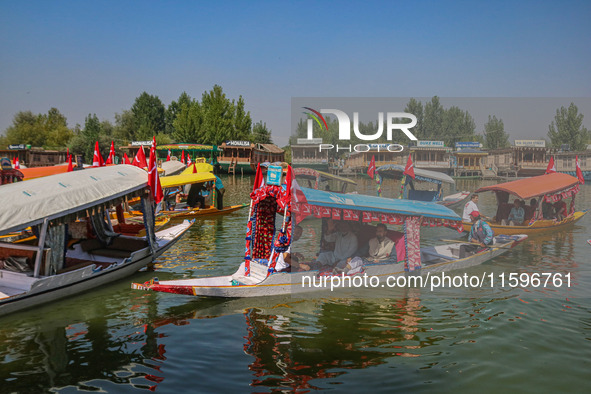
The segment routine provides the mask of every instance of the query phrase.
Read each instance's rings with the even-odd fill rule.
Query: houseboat
[[[219,148],[224,152],[217,158],[222,171],[232,174],[256,174],[257,165],[266,162],[274,163],[275,162],[283,162],[285,159],[285,151],[273,144],[252,143],[248,141],[225,141]]]

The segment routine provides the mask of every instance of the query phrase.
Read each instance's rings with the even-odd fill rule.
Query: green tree
[[[121,114],[115,113],[115,125],[113,131],[113,138],[118,141],[122,145],[126,145],[135,139],[135,132],[137,128],[135,121],[134,114],[129,110],[124,110]]]
[[[156,96],[149,95],[147,92],[143,92],[139,97],[137,97],[131,109],[137,129],[134,138],[141,140],[148,140],[160,133],[165,131],[165,107],[159,98]]]
[[[47,138],[44,145],[50,147],[61,149],[67,146],[74,134],[72,130],[67,127],[67,120],[65,116],[60,113],[58,109],[54,108],[50,108],[47,115],[42,115],[41,120],[44,124],[45,129],[47,134]]]
[[[234,108],[233,114],[234,114],[233,122],[234,128],[234,133],[233,139],[242,140],[248,140],[251,136],[252,120],[250,116],[250,112],[245,111],[245,105],[244,100],[241,95],[236,103],[232,100],[232,105]],[[270,139],[270,131],[269,133],[269,141]]]
[[[92,163],[95,145],[96,141],[98,141],[103,160],[108,153],[110,148],[110,136],[103,132],[103,125],[98,118],[96,114],[89,114],[85,119],[85,123],[84,128],[80,130],[72,139],[69,146],[71,153],[76,154],[82,154],[84,158],[84,163]]]
[[[498,119],[493,114],[492,118],[489,114],[487,123],[485,123],[484,128],[485,147],[488,149],[494,149],[505,148],[510,146],[509,139],[509,135],[504,130],[504,124],[502,119]]]
[[[176,114],[173,124],[174,130],[172,136],[176,141],[186,143],[196,143],[200,142],[200,131],[202,127],[203,119],[201,115],[201,109],[199,104],[196,100],[191,102],[182,102]]]
[[[172,101],[168,107],[165,112],[165,133],[169,135],[174,135],[175,131],[174,122],[176,119],[184,104],[189,108],[192,103],[191,97],[185,92],[184,92],[179,96],[178,101]]]
[[[589,132],[582,124],[584,115],[578,113],[578,108],[572,101],[568,109],[563,106],[559,109],[556,110],[555,120],[549,125],[549,129],[548,136],[553,147],[559,147],[563,144],[569,144],[572,150],[584,150],[588,141],[589,136]]]
[[[203,121],[199,137],[201,143],[218,145],[227,140],[235,138],[234,132],[234,107],[230,101],[222,91],[222,87],[218,85],[214,85],[213,89],[208,92],[204,92],[202,96],[201,106],[202,110],[201,112]]]
[[[422,126],[422,130],[423,138],[428,139],[433,139],[442,138],[442,127],[444,119],[444,115],[445,111],[441,104],[438,96],[434,96],[431,101],[425,104],[424,110],[424,114]]]
[[[271,135],[271,131],[267,128],[266,123],[259,121],[253,125],[252,132],[252,142],[263,143],[267,144],[268,143],[272,143]]]
[[[412,114],[416,116],[417,120],[417,124],[411,130],[414,135],[420,140],[425,139],[424,132],[423,128],[424,116],[423,106],[421,102],[413,98],[411,98],[407,104],[405,108],[404,112]]]

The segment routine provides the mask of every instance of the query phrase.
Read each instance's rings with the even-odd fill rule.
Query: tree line
[[[144,92],[137,97],[130,109],[115,114],[115,123],[100,119],[94,114],[89,114],[86,118],[83,126],[77,125],[73,128],[68,128],[66,117],[56,108],[51,108],[47,114],[34,114],[30,111],[21,111],[14,116],[13,123],[0,138],[0,149],[12,144],[27,144],[48,149],[63,149],[68,147],[72,153],[84,155],[85,161],[91,160],[95,141],[99,141],[103,155],[108,152],[111,140],[120,145],[125,145],[133,141],[142,141],[151,140],[154,135],[158,144],[178,143],[193,143],[213,145],[219,145],[227,140],[247,140],[260,143],[272,143],[271,131],[262,120],[254,124],[242,96],[236,100],[228,98],[220,85],[215,85],[212,89],[203,93],[200,101],[183,92],[178,99],[165,106],[158,97]]]
[[[445,146],[454,147],[456,142],[481,142],[486,149],[497,149],[510,147],[509,134],[505,131],[503,120],[495,115],[489,115],[481,135],[477,133],[475,121],[468,111],[463,110],[456,106],[445,108],[441,105],[439,97],[435,96],[425,104],[411,97],[403,112],[411,113],[417,117],[417,123],[411,130],[418,140],[435,140],[444,141]],[[576,105],[572,102],[568,108],[563,107],[557,109],[554,121],[549,126],[549,146],[558,148],[563,144],[570,144],[571,150],[584,150],[587,144],[591,142],[591,133],[582,125],[583,115],[579,113]],[[313,124],[315,138],[322,138],[324,143],[335,145],[339,143],[338,136],[338,120],[330,116],[325,116],[328,128],[322,127],[315,122]],[[307,138],[307,122],[301,119],[297,126],[295,133],[290,139],[291,144],[296,144],[297,138]],[[386,132],[374,143],[389,143],[393,141],[408,141],[407,137],[399,129],[393,133],[392,141],[386,140]],[[363,134],[368,135],[375,134],[379,124],[372,122],[366,124],[359,122],[359,131]],[[360,144],[368,142],[359,139],[352,131],[351,136],[351,145]]]

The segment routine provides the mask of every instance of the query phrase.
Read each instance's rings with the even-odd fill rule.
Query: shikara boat
[[[107,284],[127,276],[144,267],[169,248],[185,233],[192,223],[187,222],[159,232],[154,231],[154,216],[151,199],[147,185],[147,174],[144,170],[128,165],[117,165],[60,174],[2,186],[2,197],[5,203],[0,206],[0,235],[18,231],[31,227],[36,236],[28,243],[0,242],[0,315],[49,302]],[[108,210],[138,195],[141,199],[147,226],[147,237],[126,236],[115,232],[109,218]]]
[[[202,208],[191,208],[186,203],[176,204],[174,210],[164,209],[157,215],[170,218],[174,220],[227,214],[238,210],[247,207],[247,204],[240,204],[229,206],[225,206],[220,210],[214,205]],[[191,187],[200,188],[206,182],[216,182],[216,177],[213,173],[207,172],[198,172],[196,173],[185,173],[178,175],[161,178],[161,185],[165,192],[165,199],[173,199],[175,190],[190,184]],[[218,197],[214,188],[212,188],[212,201],[215,202]],[[186,170],[190,170],[193,167],[191,166]]]
[[[338,176],[328,173],[309,168],[301,167],[293,169],[294,175],[298,183],[309,188],[335,192],[346,193],[348,187],[356,187],[357,183],[353,180],[348,178]]]
[[[415,177],[414,181],[411,177],[404,175],[405,167],[400,165],[389,164],[376,168],[379,175],[385,178],[401,179],[402,185],[401,194],[400,198],[419,201],[434,202],[446,206],[451,207],[459,205],[471,194],[467,191],[462,191],[443,197],[442,194],[442,188],[443,184],[448,184],[455,190],[455,181],[449,176],[440,172],[414,168]],[[418,184],[427,185],[431,189],[436,188],[436,190],[426,190],[417,188]]]
[[[497,200],[497,213],[489,223],[495,234],[526,234],[530,235],[550,231],[560,231],[581,219],[587,212],[586,210],[576,211],[575,206],[575,196],[580,189],[579,180],[575,177],[562,173],[552,173],[479,188],[475,193],[488,192],[494,192]],[[523,207],[525,212],[524,225],[509,226],[501,224],[502,220],[508,218],[513,204],[508,202],[511,195],[526,202]],[[568,208],[568,215],[561,220],[550,218],[545,218],[543,214],[543,202],[550,204],[570,198],[570,208]],[[534,198],[538,203],[535,211],[529,203]],[[470,231],[471,223],[464,222],[464,230]]]
[[[382,284],[390,277],[433,273],[466,268],[483,263],[507,251],[526,239],[527,235],[499,236],[495,245],[464,258],[460,258],[460,248],[465,242],[450,243],[445,245],[420,247],[420,227],[446,226],[461,231],[461,218],[448,208],[438,204],[409,200],[384,198],[354,194],[341,194],[305,188],[300,189],[303,194],[292,200],[287,190],[291,190],[290,186],[263,185],[251,193],[251,212],[247,229],[245,257],[234,274],[215,277],[161,281],[154,279],[141,284],[133,283],[131,288],[197,296],[222,297],[249,297],[275,295],[314,291],[322,288],[313,286],[307,287],[303,284],[319,278],[334,277],[333,272],[321,272],[317,270],[294,272],[275,272],[278,254],[287,249],[291,242],[291,220],[299,222],[306,214],[319,218],[348,221],[358,227],[358,237],[360,245],[375,233],[369,231],[369,223],[380,222],[389,226],[402,226],[403,232],[392,238],[396,245],[396,255],[391,262],[375,263],[364,262],[363,269],[352,276],[366,275],[377,277]],[[277,213],[283,213],[283,226],[277,234],[273,233]]]

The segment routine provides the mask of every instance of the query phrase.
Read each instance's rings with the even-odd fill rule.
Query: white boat
[[[146,171],[129,165],[118,165],[65,173],[24,182],[5,185],[0,188],[0,197],[4,202],[0,207],[0,235],[23,230],[28,227],[32,227],[37,236],[32,238],[32,244],[0,242],[0,315],[49,302],[116,281],[144,267],[169,248],[183,235],[192,224],[188,222],[154,233],[154,214],[148,188]],[[128,236],[115,233],[107,213],[109,209],[137,196],[142,198],[147,235],[143,237]]]
[[[247,235],[246,251],[244,260],[232,275],[191,279],[160,281],[156,278],[142,284],[134,283],[131,288],[189,295],[215,297],[252,297],[298,293],[325,289],[334,285],[333,277],[343,277],[342,285],[347,286],[344,275],[315,271],[289,272],[275,272],[276,257],[291,240],[284,239],[286,233],[288,238],[292,231],[282,231],[288,228],[292,219],[299,222],[303,216],[311,214],[318,218],[328,218],[351,221],[359,227],[358,237],[359,245],[363,245],[362,236],[367,240],[375,234],[369,231],[369,223],[377,221],[389,225],[403,225],[404,233],[397,233],[396,244],[396,258],[390,263],[364,263],[363,268],[351,277],[365,275],[377,278],[381,286],[391,277],[410,275],[427,275],[479,265],[507,251],[526,239],[527,235],[502,236],[496,238],[496,244],[467,257],[460,259],[460,247],[467,242],[460,242],[421,248],[419,231],[422,226],[443,226],[462,231],[461,218],[448,208],[439,204],[400,199],[391,199],[354,194],[348,195],[302,188],[306,201],[295,202],[290,199],[285,190],[291,190],[289,185],[279,193],[275,186],[264,185],[252,193],[251,218]],[[259,205],[264,203],[284,212],[285,224],[271,245],[263,245],[257,240],[268,239],[264,223],[275,223],[264,216],[264,212],[275,212],[275,208],[258,211]],[[257,231],[262,231],[266,237],[258,237]],[[323,286],[315,286],[321,281],[325,281]],[[250,228],[257,230],[250,235]]]

